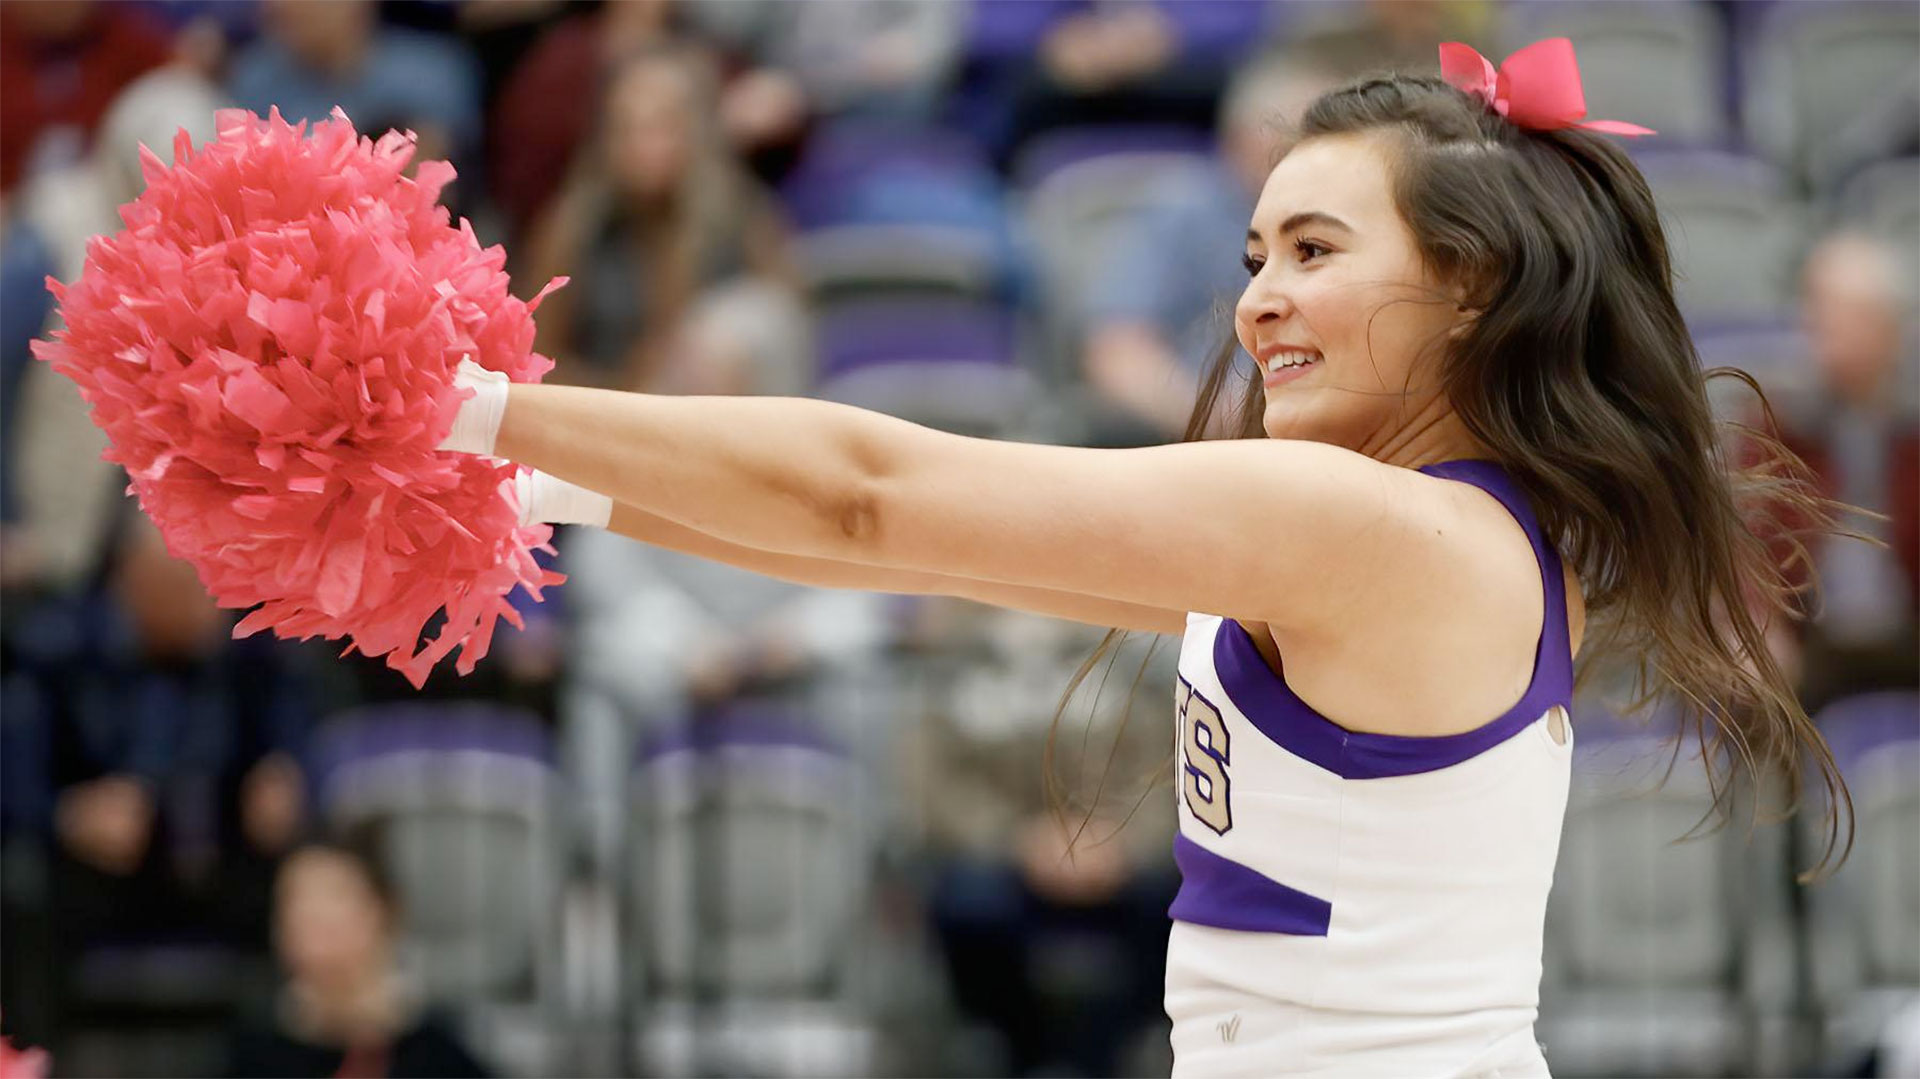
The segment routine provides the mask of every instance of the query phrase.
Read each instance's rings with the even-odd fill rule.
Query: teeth
[[[1313,362],[1317,357],[1314,353],[1302,351],[1285,351],[1274,354],[1268,361],[1268,371],[1276,371],[1284,368],[1300,366]]]

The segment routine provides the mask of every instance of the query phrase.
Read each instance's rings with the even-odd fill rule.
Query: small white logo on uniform
[[[1236,1039],[1241,1023],[1241,1017],[1236,1014],[1229,1019],[1220,1021],[1216,1025],[1222,1039],[1223,1043],[1233,1043]]]

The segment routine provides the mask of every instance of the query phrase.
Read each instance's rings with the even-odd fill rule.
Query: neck
[[[1444,397],[1435,395],[1396,425],[1379,433],[1378,437],[1359,447],[1360,452],[1384,463],[1415,468],[1450,460],[1488,457],[1491,453],[1468,430],[1463,420]]]

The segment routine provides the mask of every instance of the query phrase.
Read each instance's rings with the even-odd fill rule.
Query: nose
[[[1247,328],[1281,323],[1294,316],[1295,307],[1286,289],[1267,271],[1249,281],[1236,306],[1236,319]]]

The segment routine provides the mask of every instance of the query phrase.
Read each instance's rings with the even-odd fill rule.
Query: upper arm
[[[1286,440],[1224,440],[1122,450],[1085,449],[973,439],[915,428],[878,455],[862,503],[861,561],[1099,597],[1165,611],[1202,611],[1298,631],[1336,625],[1357,609],[1380,610],[1381,597],[1444,576],[1463,539],[1447,488],[1460,487],[1328,445]]]

